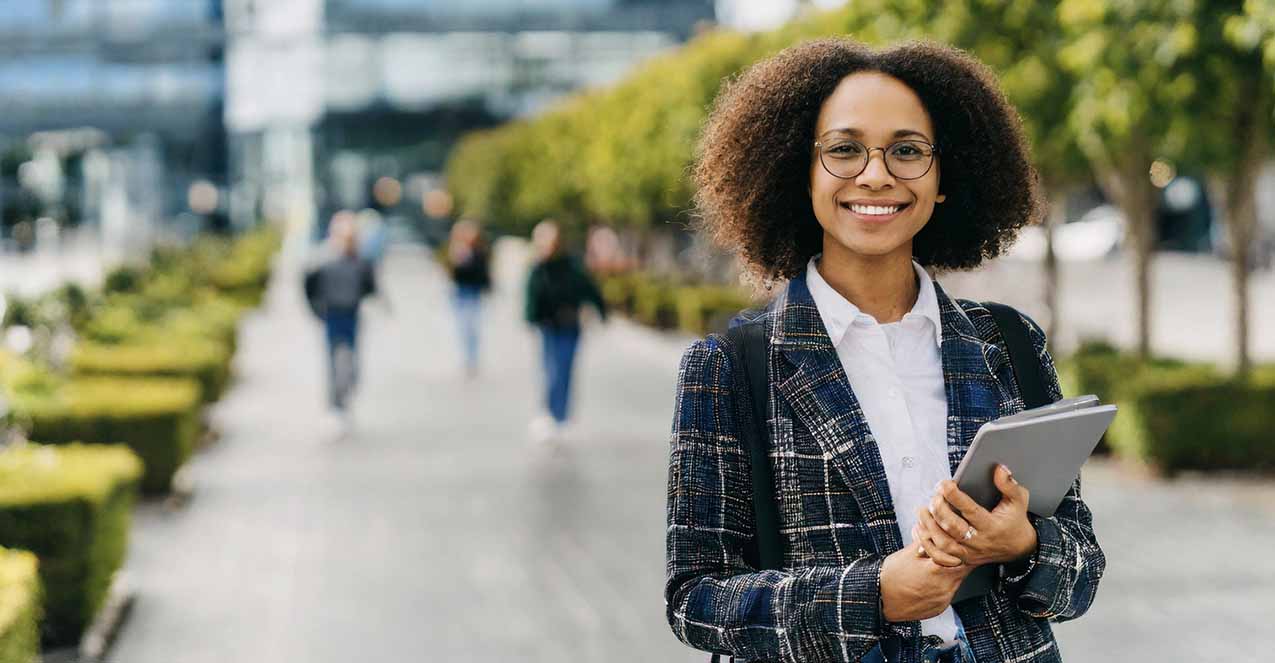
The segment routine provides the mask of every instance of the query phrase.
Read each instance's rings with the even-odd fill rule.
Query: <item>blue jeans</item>
[[[546,326],[541,327],[547,393],[547,406],[552,417],[559,423],[564,423],[568,417],[570,389],[573,366],[580,335],[579,329],[557,329]]]
[[[349,395],[357,383],[358,377],[358,357],[357,350],[358,312],[329,312],[324,318],[325,329],[328,346],[329,395],[331,406],[341,411],[346,408]]]
[[[457,317],[460,333],[465,363],[465,367],[471,371],[476,370],[478,362],[481,292],[480,287],[461,285],[456,287],[453,302]]]
[[[917,663],[976,663],[973,653],[963,629],[958,625],[956,644],[946,648],[940,647],[926,649]],[[871,650],[861,659],[860,663],[912,663],[914,662],[887,661],[881,647],[877,646]]]

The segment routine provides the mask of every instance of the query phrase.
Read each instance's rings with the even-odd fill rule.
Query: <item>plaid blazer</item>
[[[749,455],[742,447],[737,423],[733,368],[718,336],[695,342],[685,353],[679,370],[668,479],[665,600],[668,620],[675,635],[691,647],[752,661],[855,662],[880,642],[892,639],[903,661],[914,661],[937,637],[922,637],[919,622],[885,622],[879,610],[880,565],[886,556],[904,547],[879,450],[802,276],[792,280],[761,317],[769,339],[768,359],[770,452],[784,551],[784,569],[758,572],[743,559],[744,546],[754,535]],[[1091,604],[1106,564],[1077,481],[1052,518],[1031,517],[1040,543],[1026,574],[999,582],[995,592],[954,605],[979,663],[1050,663],[1062,660],[1049,623],[1080,617]],[[941,353],[948,405],[947,438],[949,460],[954,471],[983,422],[1024,409],[1005,345],[988,310],[976,302],[950,299],[936,283],[942,324]],[[1030,319],[1022,317],[1044,367],[1051,400],[1062,396],[1042,330]]]

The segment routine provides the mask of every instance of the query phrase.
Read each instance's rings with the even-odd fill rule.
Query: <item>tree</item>
[[[1155,216],[1159,194],[1150,177],[1151,166],[1159,159],[1181,160],[1198,125],[1190,107],[1199,92],[1197,76],[1189,67],[1199,48],[1198,10],[1194,2],[1145,3],[1134,0],[1061,0],[1057,10],[1063,45],[1057,56],[1063,70],[1076,77],[1068,121],[1103,190],[1122,209],[1127,221],[1127,238],[1133,250],[1137,299],[1137,351],[1144,359],[1151,353],[1151,266],[1156,239]]]
[[[1271,3],[1232,1],[1209,4],[1208,26],[1212,56],[1204,63],[1210,94],[1202,109],[1214,131],[1200,132],[1208,147],[1204,152],[1224,180],[1226,223],[1231,251],[1232,292],[1235,301],[1236,369],[1238,377],[1246,377],[1251,370],[1249,309],[1250,248],[1254,243],[1258,226],[1255,197],[1257,174],[1271,151],[1272,120],[1275,113],[1275,8]]]

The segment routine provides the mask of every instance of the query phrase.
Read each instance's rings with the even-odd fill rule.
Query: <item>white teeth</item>
[[[895,213],[904,207],[900,205],[892,206],[881,206],[869,205],[853,204],[849,207],[856,213],[868,215],[887,215]]]

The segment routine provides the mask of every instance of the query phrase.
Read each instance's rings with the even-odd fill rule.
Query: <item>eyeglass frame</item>
[[[864,147],[867,152],[863,167],[860,171],[850,176],[842,176],[835,173],[828,167],[823,157],[823,144],[821,140],[815,139],[814,144],[820,164],[828,174],[839,179],[848,180],[856,178],[864,172],[872,159],[872,152],[879,149],[882,153],[883,166],[893,178],[905,181],[914,181],[923,178],[931,171],[936,160],[935,157],[941,153],[939,146],[924,140],[914,139],[898,140],[884,147],[869,147],[856,139],[850,138],[848,142],[854,142]],[[901,143],[917,143],[928,146],[932,152],[929,165],[923,173],[915,177],[907,178],[898,176],[890,169],[888,161],[885,157],[887,150]]]

